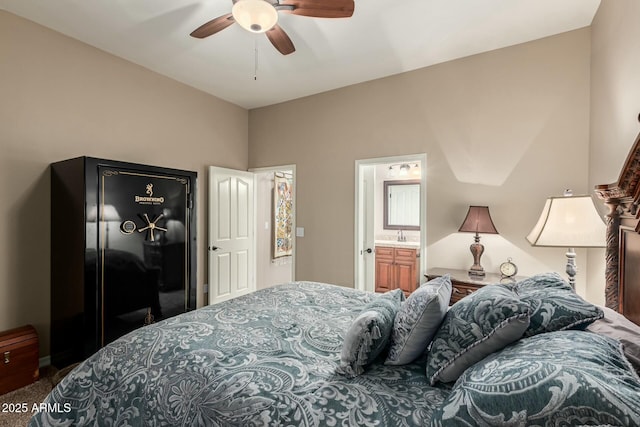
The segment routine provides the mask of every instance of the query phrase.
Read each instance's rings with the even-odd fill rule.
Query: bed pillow
[[[366,305],[358,316],[354,319],[345,336],[341,353],[340,362],[337,372],[351,378],[358,376],[364,372],[364,367],[378,357],[388,343],[395,317],[405,297],[402,290],[398,289],[388,292],[377,297]]]
[[[640,380],[622,353],[620,343],[614,339],[583,331],[558,331],[522,339],[499,352],[494,353],[467,370],[453,386],[451,393],[435,413],[431,421],[431,427],[454,425],[600,425],[623,426],[640,425]]]
[[[423,354],[439,327],[447,311],[452,291],[451,277],[447,274],[432,280],[422,285],[408,297],[402,305],[395,318],[393,329],[391,333],[391,344],[385,364],[390,365],[402,365],[410,363]]]
[[[432,386],[441,381],[445,383],[455,381],[464,370],[489,354],[502,348],[520,338],[529,325],[530,309],[529,304],[520,300],[510,287],[500,284],[483,286],[477,291],[455,303],[448,311],[431,344],[427,359],[426,374]]]
[[[583,329],[596,320],[603,318],[603,313],[600,308],[586,301],[573,291],[568,283],[557,273],[547,273],[535,275],[511,285],[522,300],[527,302],[531,307],[532,313],[529,328],[524,332],[525,337],[547,332],[570,329]]]

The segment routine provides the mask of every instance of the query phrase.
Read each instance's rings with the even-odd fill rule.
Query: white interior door
[[[209,167],[209,235],[208,254],[209,304],[214,304],[255,290],[254,221],[254,173],[217,167]]]
[[[375,244],[374,240],[375,236],[374,219],[375,175],[375,167],[371,165],[363,164],[356,166],[356,215],[355,219],[356,229],[356,257],[355,261],[356,273],[355,288],[361,290],[374,291],[375,287]]]
[[[375,214],[374,210],[375,206],[375,166],[369,165],[364,167],[363,172],[363,194],[364,198],[363,203],[364,208],[363,217],[364,222],[363,227],[364,236],[363,249],[363,258],[365,282],[365,290],[370,291],[375,291],[375,227],[374,222],[375,218]]]

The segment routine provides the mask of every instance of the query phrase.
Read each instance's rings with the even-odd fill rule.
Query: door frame
[[[255,175],[260,173],[277,172],[285,170],[290,170],[292,174],[293,190],[292,215],[292,229],[294,242],[292,251],[291,268],[291,277],[294,282],[296,279],[296,267],[297,237],[296,229],[297,219],[297,187],[296,164],[290,164],[286,165],[281,165],[253,168],[247,169]],[[254,212],[254,236],[257,232],[257,214]],[[257,207],[257,192],[254,191],[254,207]],[[254,253],[258,252],[254,248]]]
[[[376,165],[393,163],[412,162],[420,163],[422,171],[420,181],[421,185],[420,190],[421,203],[420,208],[420,276],[426,273],[427,265],[427,255],[426,246],[427,238],[426,234],[427,228],[427,220],[426,216],[427,208],[427,157],[426,153],[413,154],[356,160],[355,165],[354,238],[354,284],[356,289],[374,292],[376,283],[370,284],[365,283],[365,274],[361,274],[360,270],[363,269],[362,262],[361,244],[365,239],[362,223],[363,219],[364,205],[363,196],[361,187],[363,184],[362,170],[364,166]]]

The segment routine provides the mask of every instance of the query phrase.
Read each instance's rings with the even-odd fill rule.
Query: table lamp
[[[498,233],[493,223],[487,206],[470,206],[467,214],[458,232],[475,232],[475,242],[470,246],[470,250],[473,256],[474,262],[469,271],[469,275],[472,277],[484,278],[485,272],[480,263],[480,259],[484,251],[484,247],[480,242],[480,238],[479,233],[498,234]]]
[[[596,209],[591,196],[587,195],[574,196],[570,190],[566,190],[563,197],[549,197],[546,201],[544,208],[537,223],[526,238],[532,246],[549,247],[568,247],[566,254],[567,259],[566,272],[569,278],[569,283],[575,291],[575,277],[577,270],[576,259],[575,247],[585,248],[604,247],[606,242],[606,226]]]

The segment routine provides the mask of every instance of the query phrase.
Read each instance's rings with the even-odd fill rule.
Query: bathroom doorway
[[[391,244],[402,240],[404,244],[415,244],[420,254],[418,262],[420,278],[426,270],[426,153],[421,154],[357,160],[356,164],[355,201],[354,282],[357,289],[375,292],[376,286],[375,248],[377,242]],[[417,208],[417,219],[413,214],[408,222],[417,221],[417,226],[405,225],[402,221],[394,225],[394,213],[387,217],[392,207],[385,204],[385,184],[405,182],[411,181],[419,183],[419,200]],[[403,214],[409,209],[401,207],[395,210]]]

